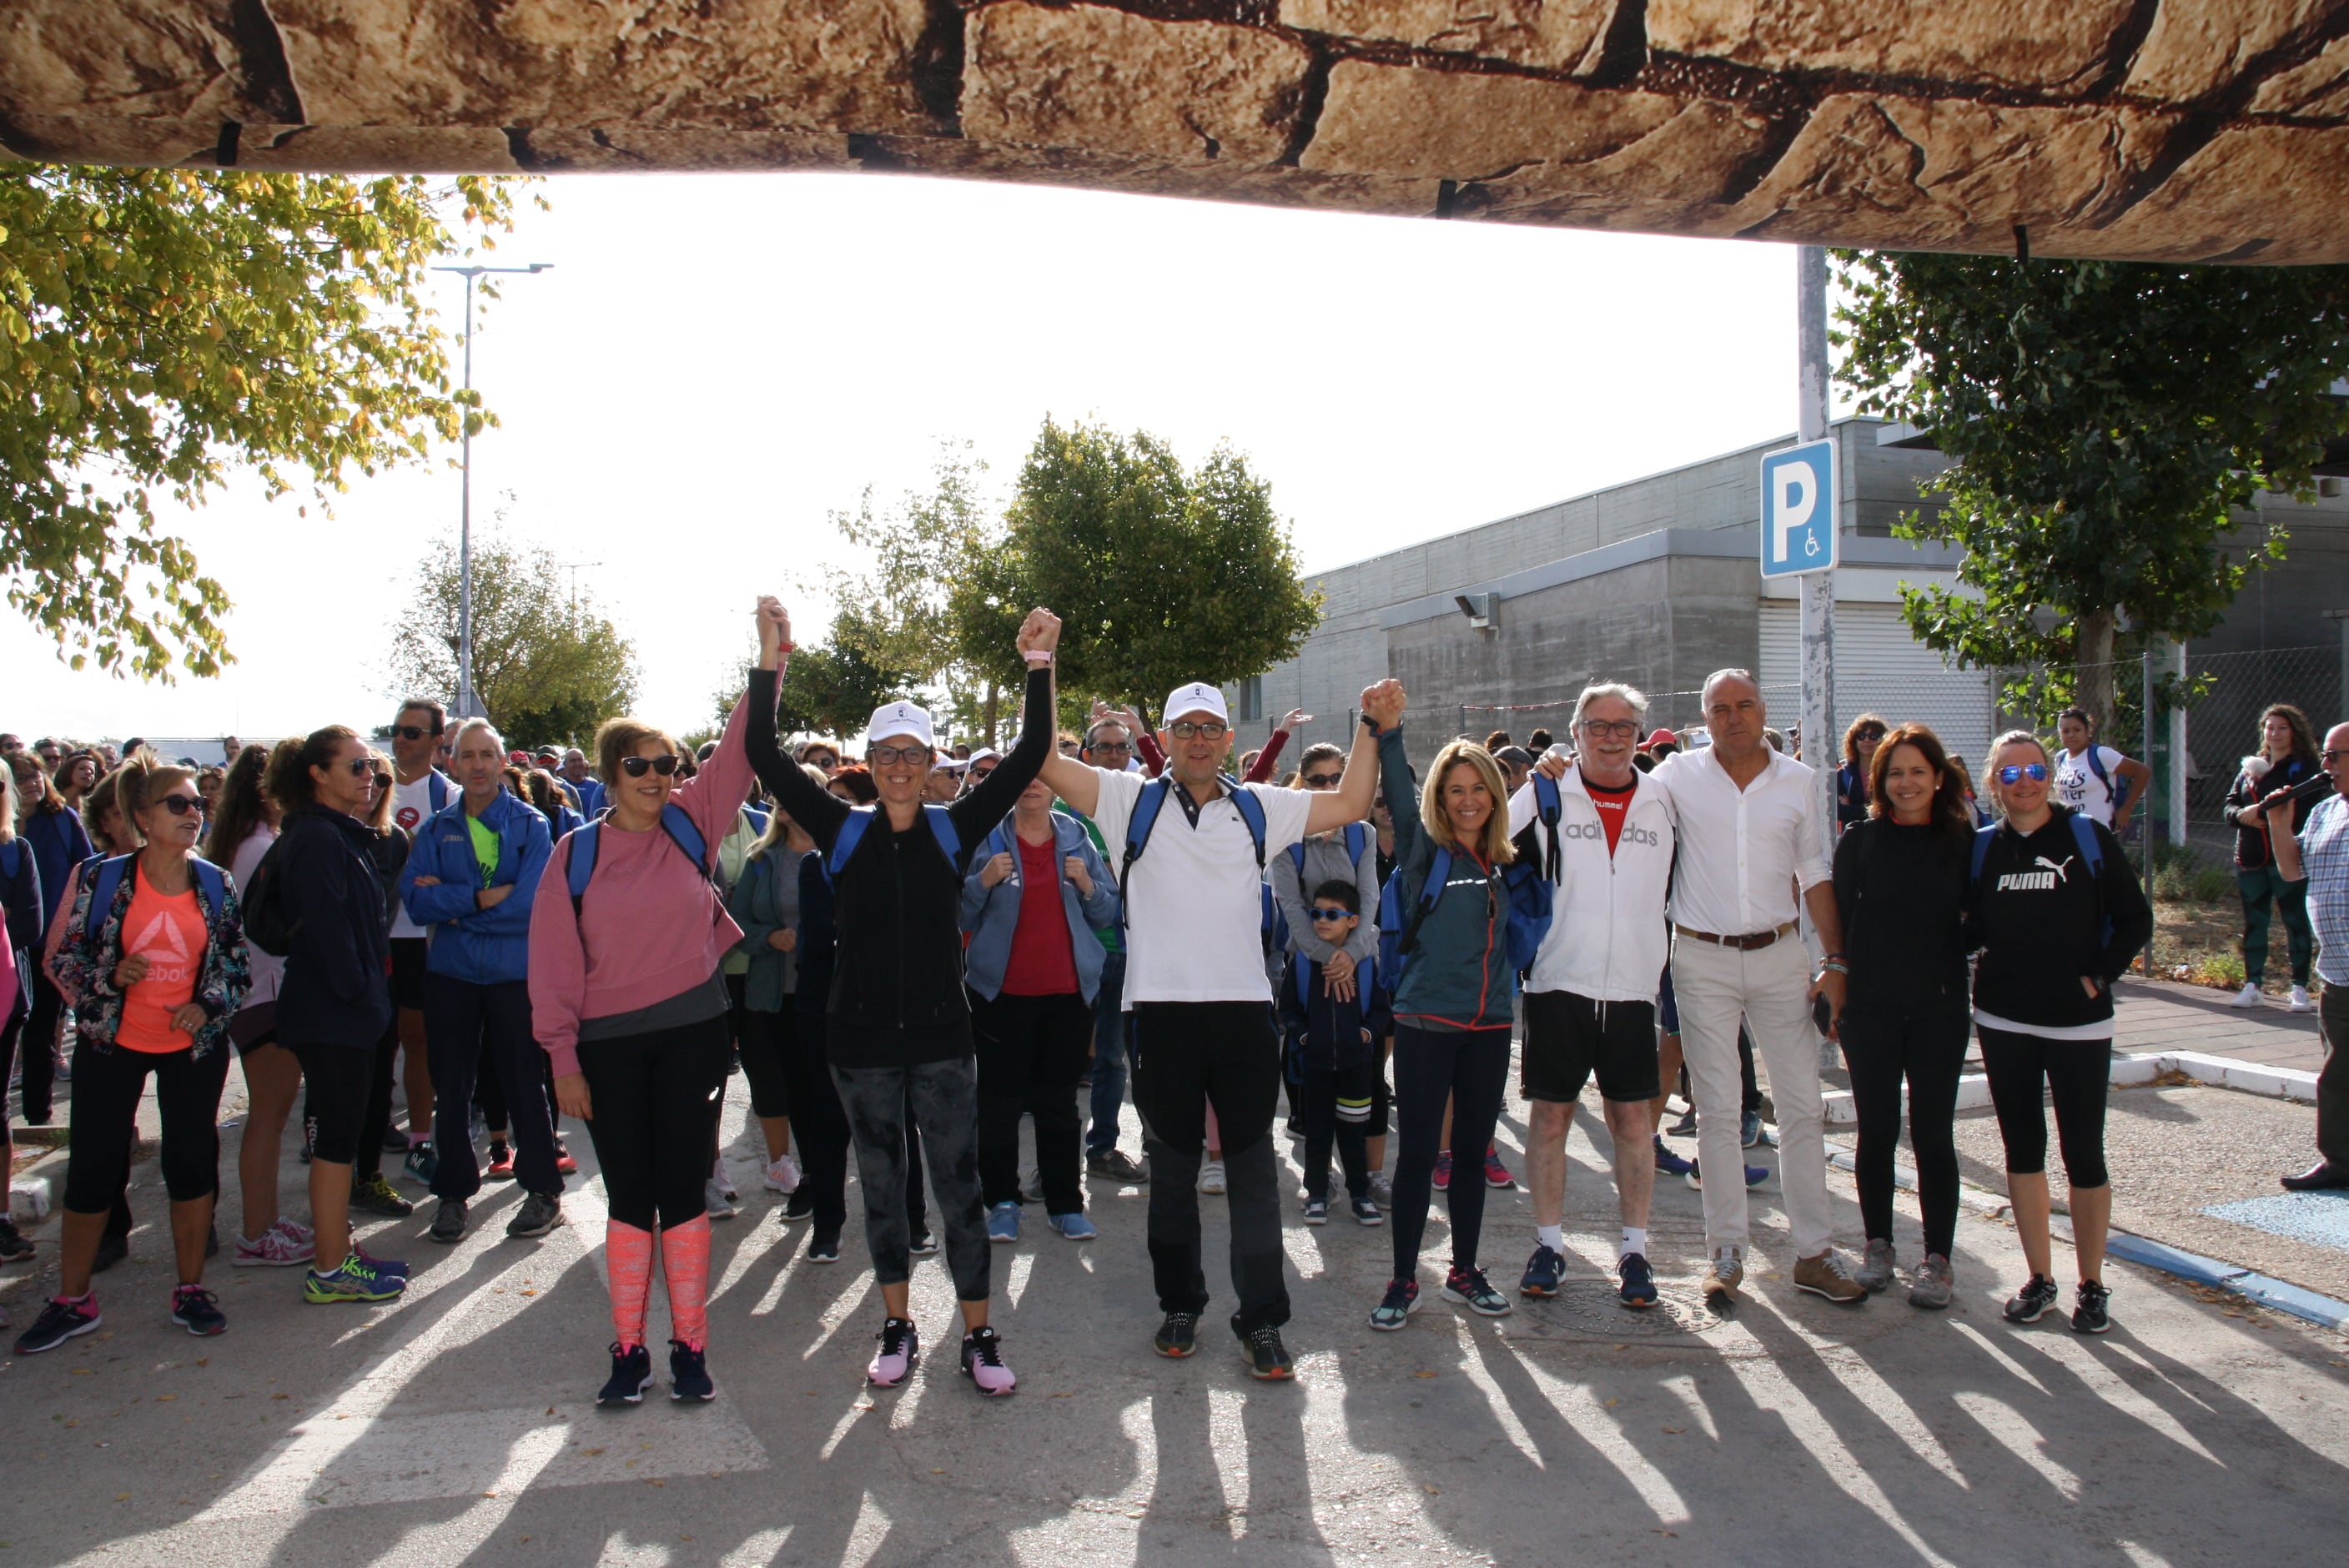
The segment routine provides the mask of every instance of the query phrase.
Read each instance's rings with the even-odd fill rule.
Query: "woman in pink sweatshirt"
[[[530,923],[529,985],[534,1034],[551,1057],[559,1109],[588,1122],[609,1199],[605,1246],[615,1331],[612,1371],[598,1403],[636,1403],[653,1380],[645,1332],[657,1231],[670,1305],[672,1398],[709,1400],[716,1394],[705,1361],[709,1231],[704,1202],[712,1097],[720,1090],[729,1068],[728,996],[720,967],[741,934],[712,878],[719,847],[755,782],[743,739],[753,709],[772,715],[783,620],[779,601],[764,596],[759,605],[760,661],[716,750],[689,779],[679,769],[684,749],[665,731],[629,717],[607,721],[596,736],[597,771],[607,790],[608,812],[556,843]]]

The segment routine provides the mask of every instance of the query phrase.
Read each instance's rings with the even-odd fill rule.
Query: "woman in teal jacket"
[[[1399,727],[1380,736],[1381,785],[1394,810],[1396,905],[1405,913],[1394,998],[1393,1064],[1399,1147],[1393,1181],[1393,1274],[1371,1320],[1374,1329],[1400,1330],[1417,1304],[1416,1270],[1448,1100],[1454,1105],[1453,1147],[1482,1150],[1492,1136],[1506,1089],[1517,976],[1509,958],[1507,926],[1510,901],[1503,870],[1516,858],[1507,830],[1506,795],[1498,765],[1483,747],[1457,740],[1439,751],[1424,790],[1418,791]],[[1444,1296],[1485,1316],[1506,1315],[1512,1304],[1488,1283],[1477,1262],[1485,1187],[1475,1178],[1452,1181],[1446,1189],[1454,1252]],[[1423,913],[1423,891],[1441,850],[1447,862],[1442,890]],[[1416,814],[1407,808],[1415,792],[1420,803]]]

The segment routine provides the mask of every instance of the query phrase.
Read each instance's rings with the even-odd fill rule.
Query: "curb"
[[[2107,1236],[2106,1254],[2162,1271],[2189,1282],[2224,1289],[2323,1327],[2338,1331],[2349,1326],[2349,1305],[2285,1282],[2114,1229]]]
[[[2227,1057],[2188,1052],[2157,1052],[2116,1057],[2108,1078],[2112,1087],[2140,1087],[2170,1071],[2180,1072],[2204,1085],[2311,1103],[2316,1099],[2317,1075],[2303,1070],[2249,1064]],[[1971,1073],[1960,1078],[1956,1109],[1961,1112],[1991,1109],[1992,1103],[1986,1075]],[[1856,1107],[1849,1090],[1829,1090],[1822,1095],[1824,1121],[1830,1126],[1852,1126],[1857,1122]],[[1903,1088],[1903,1114],[1906,1110],[1906,1091]]]

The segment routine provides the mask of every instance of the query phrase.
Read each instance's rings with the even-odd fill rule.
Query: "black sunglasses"
[[[419,739],[429,735],[438,735],[440,731],[415,726],[401,725],[393,727],[393,733],[401,738],[411,741]]]
[[[1342,773],[1315,774],[1302,776],[1300,782],[1308,789],[1326,789],[1338,787],[1342,781]]]
[[[355,777],[362,777],[375,772],[375,765],[372,758],[363,757],[347,759],[345,766],[349,774]]]
[[[676,754],[662,754],[656,757],[630,756],[621,758],[621,769],[630,778],[643,778],[648,770],[667,778],[676,772],[681,760]]]
[[[202,800],[196,797],[172,794],[160,798],[153,803],[168,810],[174,817],[183,816],[192,812],[202,812]]]

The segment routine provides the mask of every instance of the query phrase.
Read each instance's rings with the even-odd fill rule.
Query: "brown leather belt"
[[[1708,944],[1742,951],[1750,951],[1765,948],[1798,932],[1798,923],[1790,921],[1768,931],[1750,934],[1723,935],[1700,931],[1676,924],[1673,929],[1682,935]]]

